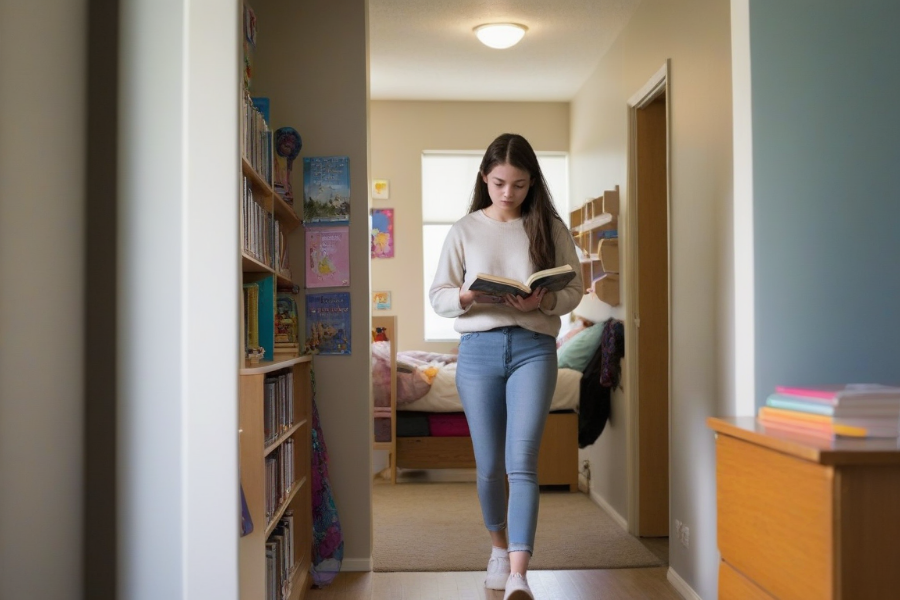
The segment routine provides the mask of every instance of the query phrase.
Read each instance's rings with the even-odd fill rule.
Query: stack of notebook
[[[896,387],[874,384],[849,384],[830,386],[798,387],[780,386],[767,398],[766,405],[759,410],[758,419],[766,428],[833,439],[837,437],[872,438],[900,438],[900,387]]]

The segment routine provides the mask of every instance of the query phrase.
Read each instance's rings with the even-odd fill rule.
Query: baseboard
[[[627,520],[618,513],[607,501],[594,491],[590,490],[590,498],[612,517],[614,521],[622,527],[626,531],[628,531],[628,525]]]
[[[703,600],[674,570],[671,566],[670,566],[667,572],[667,579],[672,586],[676,588],[676,589],[682,597],[688,600]]]
[[[344,558],[341,565],[341,571],[352,572],[368,572],[373,570],[373,562],[372,558],[360,558],[352,559]]]

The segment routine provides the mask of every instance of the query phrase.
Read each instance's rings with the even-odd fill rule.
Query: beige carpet
[[[483,525],[474,483],[401,483],[396,485],[376,483],[374,487],[374,571],[379,572],[408,571],[476,571],[485,569],[490,550],[490,539]],[[542,492],[534,552],[530,569],[594,569],[657,566],[663,563],[584,494],[552,491]]]

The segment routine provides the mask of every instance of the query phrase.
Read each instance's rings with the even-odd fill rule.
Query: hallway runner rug
[[[374,572],[412,571],[477,571],[485,569],[490,552],[490,539],[483,525],[474,483],[379,483],[374,483]],[[529,568],[538,570],[599,569],[660,566],[664,563],[625,530],[610,516],[584,494],[564,491],[542,491],[534,554]]]

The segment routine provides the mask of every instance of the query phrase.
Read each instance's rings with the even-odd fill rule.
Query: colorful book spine
[[[882,402],[874,403],[870,402],[859,405],[836,405],[784,394],[774,393],[767,398],[766,405],[771,407],[829,416],[849,418],[873,418],[877,417],[890,418],[900,418],[900,402],[890,403]]]
[[[770,422],[786,424],[801,428],[806,428],[836,435],[851,437],[897,437],[896,426],[892,428],[888,426],[883,428],[858,426],[841,423],[832,417],[799,412],[769,407],[762,407],[759,411],[759,417],[762,422]]]
[[[834,385],[799,387],[791,386],[776,386],[776,393],[802,398],[827,402],[835,405],[841,402],[872,401],[895,401],[900,402],[900,387],[894,387],[877,384],[849,384],[845,385]]]

